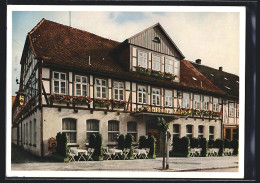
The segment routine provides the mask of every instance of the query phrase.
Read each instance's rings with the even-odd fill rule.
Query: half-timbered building
[[[157,118],[162,117],[170,123],[169,130],[172,136],[204,137],[208,139],[216,139],[222,137],[222,98],[226,96],[226,92],[216,85],[200,72],[192,62],[185,60],[183,54],[159,23],[154,25],[122,42],[110,40],[91,33],[47,20],[43,19],[27,35],[21,60],[21,67],[20,88],[18,95],[24,95],[24,104],[19,106],[19,97],[16,97],[13,110],[12,142],[39,156],[45,156],[53,152],[49,149],[49,139],[59,132],[67,133],[69,140],[69,145],[84,148],[88,143],[88,137],[95,132],[103,135],[103,146],[115,146],[119,134],[131,134],[134,139],[136,145],[140,136],[146,136],[150,133],[156,137],[156,152],[158,156],[162,150],[162,133],[157,125]]]

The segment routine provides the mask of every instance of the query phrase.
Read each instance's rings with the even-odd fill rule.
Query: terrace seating
[[[232,148],[225,148],[224,153],[225,156],[232,156],[233,154],[234,149]]]
[[[128,159],[128,155],[130,151],[130,149],[126,149],[126,147],[123,151],[123,153],[122,158],[125,159],[123,160]]]
[[[144,148],[146,152],[144,155],[144,158],[149,159],[148,157],[149,151],[150,153],[150,148]]]
[[[68,155],[69,157],[69,162],[74,161],[75,161],[75,158],[73,157],[78,156],[78,153],[74,151],[70,148],[69,149]]]
[[[93,148],[88,148],[88,150],[87,150],[85,155],[86,155],[87,159],[88,160],[86,161],[91,160],[93,161],[92,156],[94,152],[95,149]]]
[[[208,156],[217,156],[219,152],[219,148],[210,148],[208,152]]]
[[[108,150],[108,147],[104,147],[102,148],[103,152],[104,159],[109,160],[109,159],[112,160],[112,152],[111,154]]]

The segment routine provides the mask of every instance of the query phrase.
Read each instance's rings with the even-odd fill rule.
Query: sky
[[[121,42],[141,31],[159,22],[184,55],[186,60],[194,61],[197,59],[202,59],[202,64],[218,69],[219,65],[223,67],[223,71],[239,75],[240,43],[240,14],[237,12],[152,12],[142,11],[138,12],[102,11],[71,11],[71,26],[83,30],[96,34],[103,37]],[[69,11],[12,11],[12,66],[12,96],[18,90],[18,86],[15,81],[16,78],[20,79],[20,61],[25,41],[27,35],[43,18],[69,26]]]

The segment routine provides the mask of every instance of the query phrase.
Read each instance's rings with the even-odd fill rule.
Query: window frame
[[[210,97],[208,96],[203,96],[203,110],[204,110],[208,111],[209,109]],[[208,101],[205,101],[205,98],[208,98]],[[207,107],[207,108],[206,109],[206,107]]]
[[[187,124],[186,127],[186,132],[185,136],[190,138],[193,138],[194,134],[193,136],[193,126],[195,125]],[[188,130],[189,125],[191,128],[191,132],[187,132]],[[190,136],[191,134],[191,137]]]
[[[122,81],[113,81],[113,99],[117,101],[124,101],[125,95],[124,97],[125,93],[125,85],[124,87],[125,83]],[[121,96],[120,91],[122,91],[122,99],[120,99],[120,94]],[[116,96],[116,89],[118,94],[118,97],[116,98],[115,94]],[[120,88],[119,85],[122,84],[123,88]],[[115,87],[115,83],[117,83],[118,87]]]
[[[213,97],[213,103],[212,101],[213,105],[212,103],[213,111],[214,112],[218,112],[219,108],[219,104],[218,106],[219,102],[219,99],[215,97]],[[216,100],[218,101],[215,101]]]
[[[108,83],[107,79],[97,78],[95,78],[94,82],[95,80],[95,98],[102,99],[107,99],[108,95],[107,93],[108,91]],[[100,97],[97,96],[97,88],[100,87]],[[105,88],[105,92],[106,96],[104,97],[101,95],[104,93],[102,89]],[[99,85],[97,84],[97,80],[101,80],[100,81],[101,84]],[[106,85],[102,85],[102,81],[105,81],[106,83]]]
[[[154,54],[152,54],[152,70],[159,71],[161,71],[161,56]],[[160,60],[158,61],[155,59],[154,61],[154,56],[156,59],[156,57]],[[158,70],[157,67],[157,66],[159,66]],[[155,65],[156,68],[154,68]]]
[[[90,135],[89,136],[92,134],[99,134],[100,130],[100,121],[96,119],[87,119],[86,122],[86,143],[89,143],[88,136],[88,132]],[[88,122],[91,122],[89,121],[94,122],[98,124],[98,131],[92,130],[88,130]]]
[[[133,121],[128,121],[127,124],[127,134],[128,134],[132,135],[134,139],[133,142],[137,142],[138,140],[138,135],[137,128],[138,130],[137,122]],[[135,124],[135,131],[129,131],[129,126],[128,125],[130,124]]]
[[[116,143],[117,142],[117,138],[119,136],[120,128],[120,121],[116,120],[109,120],[108,122],[108,143]],[[110,127],[109,126],[112,125],[113,122],[117,122],[115,124],[117,123],[118,127],[117,126],[118,130],[119,131],[115,131],[109,130]],[[109,136],[111,134],[113,134],[113,141],[110,141],[110,137]],[[115,138],[115,133],[117,137]]]
[[[205,137],[204,136],[204,125],[198,125],[198,137],[199,139],[201,135],[202,137],[201,138]],[[202,132],[200,132],[200,127],[202,127]]]
[[[193,99],[193,106],[194,104],[193,108],[196,109],[200,110],[201,108],[200,104],[201,102],[201,95],[197,94],[194,94]],[[199,98],[199,100],[195,100],[196,98],[197,95]],[[198,107],[197,108],[197,106],[198,106]]]
[[[53,93],[55,94],[59,94],[66,95],[67,93],[67,74],[66,72],[52,71],[53,75],[52,73],[52,81]],[[55,91],[55,82],[56,80],[59,84],[58,87],[59,89],[58,90],[60,91],[56,92]],[[66,92],[62,93],[61,90],[61,83],[65,83],[64,91]],[[56,72],[59,76],[59,78],[58,79],[54,77],[54,76]],[[63,75],[64,73],[65,79],[61,79],[61,75]]]
[[[209,140],[212,140],[210,139],[214,140],[215,136],[214,137],[215,130],[215,126],[209,126]],[[213,128],[213,133],[211,133],[211,128]]]
[[[138,85],[137,88],[137,100],[138,98],[137,103],[142,104],[147,104],[147,86],[142,85]],[[140,95],[141,93],[141,102],[140,102],[139,98],[140,99],[139,93]],[[139,88],[142,88],[140,92],[139,89]],[[145,89],[145,91],[142,90]],[[145,103],[144,101],[145,98]]]
[[[167,89],[164,91],[165,95],[165,105],[164,103],[165,107],[173,107],[173,91],[171,90],[167,90]],[[166,104],[167,101],[169,104]],[[170,93],[172,94],[169,94]],[[167,95],[168,94],[170,95]]]
[[[232,117],[233,118],[234,117],[235,109],[235,103],[233,102],[229,102],[228,105],[228,117]],[[233,104],[233,107],[231,107],[231,104]]]
[[[62,133],[67,133],[67,134],[68,138],[69,136],[68,145],[72,144],[76,144],[77,142],[77,120],[74,118],[63,118],[62,121],[62,129],[61,127]],[[65,120],[69,120],[71,122],[69,123],[74,122],[75,122],[75,130],[70,130],[72,129],[66,130],[64,130],[63,127],[63,122],[65,122]],[[70,134],[71,133],[75,133],[75,142],[70,142],[70,135],[68,135],[68,132]]]
[[[180,137],[180,131],[181,125],[179,124],[173,124],[173,133],[173,137],[177,137],[176,136]],[[175,127],[174,129],[174,126],[178,126],[178,133],[174,131]]]
[[[174,74],[174,59],[169,58],[165,58],[165,65],[164,63],[165,67],[164,71],[167,73]],[[170,63],[172,60],[172,64]],[[166,62],[169,61],[169,63]]]
[[[182,94],[182,108],[186,108],[186,109],[190,108],[190,93],[184,92]],[[188,96],[188,101],[187,98],[185,98],[185,95]],[[185,107],[185,100],[186,102],[187,105]]]
[[[74,79],[75,83],[75,87],[74,92],[75,92],[75,96],[87,96],[89,95],[88,86],[88,78],[87,76],[75,74]],[[83,95],[83,88],[84,84],[86,87],[86,95]],[[77,93],[77,85],[80,85],[80,94]],[[86,79],[86,83],[83,83],[82,80],[84,78]],[[80,83],[78,80],[77,82],[77,77],[80,77]]]
[[[143,68],[147,68],[145,69],[149,68],[147,67],[148,65],[148,61],[149,53],[142,50],[137,50],[137,58],[138,66],[142,67]],[[144,65],[140,64],[140,59],[143,58],[144,60]],[[140,54],[138,53],[142,53],[146,55],[146,57],[138,55]]]
[[[161,89],[159,88],[152,88],[152,101],[152,105],[159,106],[160,106],[161,102]],[[153,93],[155,91],[159,91],[159,95],[158,93]]]

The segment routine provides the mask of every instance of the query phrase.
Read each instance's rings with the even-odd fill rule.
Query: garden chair
[[[92,156],[94,152],[95,149],[93,148],[89,148],[86,154],[85,154],[87,157],[87,161],[90,160],[92,160],[93,162]]]
[[[108,151],[108,147],[103,147],[103,155],[106,160],[110,160],[108,159],[112,160],[112,153],[109,153]]]
[[[123,152],[123,157],[124,161],[126,159],[128,159],[128,155],[130,151],[130,149],[124,149]]]
[[[195,150],[196,149],[192,148],[190,150],[190,157],[194,157],[195,155]]]
[[[69,148],[68,154],[69,158],[69,162],[74,161],[75,161],[75,158],[73,157],[78,156],[78,154],[74,152]]]
[[[137,152],[133,152],[134,159],[138,159],[138,157],[139,157]]]

